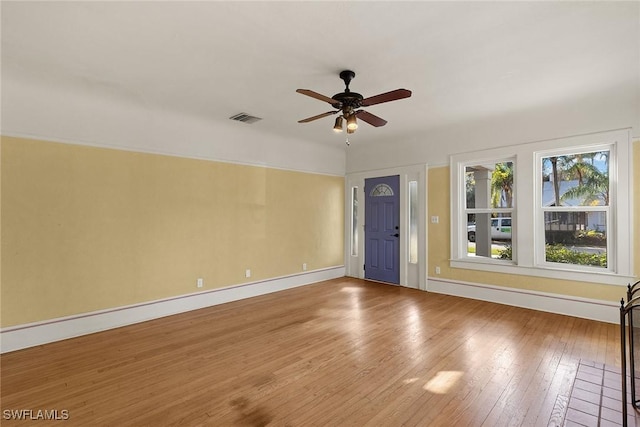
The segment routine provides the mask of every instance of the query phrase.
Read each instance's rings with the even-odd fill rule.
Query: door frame
[[[364,279],[364,252],[365,248],[364,237],[365,204],[364,185],[365,179],[395,175],[400,177],[400,264],[400,285],[423,290],[427,290],[427,273],[428,269],[427,236],[427,186],[428,168],[426,164],[418,164],[393,168],[389,168],[360,172],[348,173],[345,177],[345,243],[344,247],[346,275]],[[418,185],[418,261],[415,265],[408,262],[409,252],[409,224],[408,191],[409,181],[417,181]],[[353,255],[351,242],[352,232],[352,191],[353,187],[357,187],[358,205],[357,217],[358,235],[357,255]]]

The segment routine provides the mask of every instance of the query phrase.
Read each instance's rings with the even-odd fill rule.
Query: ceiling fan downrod
[[[339,76],[344,82],[346,87],[345,91],[346,93],[350,92],[349,86],[350,82],[354,77],[355,79],[355,72],[354,72],[350,70],[345,70],[341,72],[340,72]]]

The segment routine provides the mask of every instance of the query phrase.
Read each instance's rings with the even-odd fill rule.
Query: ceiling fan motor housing
[[[338,109],[342,109],[345,114],[349,114],[355,109],[361,107],[361,102],[364,98],[361,94],[350,91],[349,86],[350,82],[355,76],[355,72],[348,70],[343,70],[339,75],[345,84],[345,91],[331,97],[337,101],[333,106]]]
[[[341,109],[349,108],[353,109],[361,107],[361,102],[364,98],[361,94],[353,92],[343,92],[332,96],[332,100],[333,99],[337,101],[334,105],[333,103],[334,108]]]

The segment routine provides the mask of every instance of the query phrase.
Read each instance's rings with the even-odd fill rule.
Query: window
[[[351,216],[351,256],[358,256],[358,220],[357,222],[358,214],[358,198],[357,193],[358,187],[353,186],[351,193],[352,197]]]
[[[414,264],[418,264],[418,185],[417,181],[409,181],[408,185],[409,187],[409,259],[409,263]]]
[[[632,264],[631,213],[630,199],[631,173],[630,139],[628,129],[511,146],[451,156],[451,267],[610,284],[624,284],[631,280]]]
[[[509,159],[504,161],[476,162],[464,165],[466,233],[468,242],[466,248],[466,256],[490,259],[512,260],[512,232],[511,219],[514,215],[514,161]]]
[[[376,185],[371,191],[370,196],[374,197],[389,196],[393,196],[394,194],[393,190],[389,185],[381,183],[381,184]]]
[[[544,245],[539,245],[538,256],[542,263],[566,264],[581,269],[595,268],[609,270],[607,229],[610,222],[610,202],[611,188],[609,178],[609,162],[611,155],[610,147],[606,146],[597,151],[561,151],[551,154],[538,154],[538,163],[540,167],[540,192],[539,196],[540,240]]]

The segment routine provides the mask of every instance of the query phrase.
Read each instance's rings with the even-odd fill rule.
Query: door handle
[[[396,237],[399,237],[399,235],[400,234],[396,233],[390,236]]]

